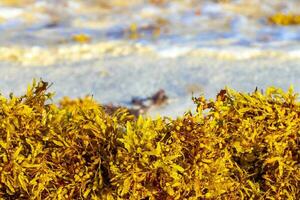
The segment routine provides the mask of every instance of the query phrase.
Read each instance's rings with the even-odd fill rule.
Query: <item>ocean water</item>
[[[278,12],[300,14],[298,1],[245,0],[235,1],[198,1],[194,0],[178,1],[153,1],[140,0],[124,1],[118,0],[106,1],[102,0],[76,1],[33,0],[15,5],[7,1],[0,1],[0,91],[6,96],[10,91],[21,95],[33,78],[40,78],[53,83],[51,90],[56,91],[56,101],[64,96],[79,97],[92,94],[99,102],[129,106],[132,97],[146,97],[163,88],[169,97],[169,103],[163,107],[153,109],[150,113],[176,116],[188,109],[193,109],[191,97],[202,94],[212,99],[218,91],[226,86],[245,92],[253,91],[257,87],[263,89],[271,85],[286,89],[293,84],[296,91],[300,91],[300,67],[300,26],[282,26],[271,24],[267,19]]]

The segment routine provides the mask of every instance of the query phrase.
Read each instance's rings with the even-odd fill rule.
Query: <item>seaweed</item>
[[[272,24],[284,26],[297,25],[299,25],[300,23],[300,15],[292,14],[277,13],[273,15],[268,17],[268,22]]]
[[[113,109],[109,114],[103,106],[90,97],[79,99],[63,98],[57,106],[52,101],[53,94],[48,92],[49,84],[41,80],[32,84],[24,95],[19,97],[11,94],[9,98],[0,95],[0,199],[150,199],[294,199],[300,199],[300,104],[297,100],[297,95],[291,87],[286,93],[281,89],[269,87],[264,94],[256,89],[253,93],[242,93],[226,88],[218,93],[215,100],[208,100],[202,96],[193,98],[196,108],[195,114],[189,112],[175,119],[164,117],[153,119],[141,116],[134,116],[125,108]]]

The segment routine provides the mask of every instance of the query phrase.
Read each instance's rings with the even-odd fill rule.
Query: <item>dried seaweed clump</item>
[[[195,114],[189,112],[176,119],[163,118],[151,119],[140,116],[136,118],[123,108],[107,114],[102,106],[89,97],[73,100],[65,98],[57,105],[51,103],[52,94],[47,92],[48,84],[41,81],[28,88],[25,96],[6,98],[0,95],[0,199],[121,199],[143,200],[166,199],[170,200],[181,199],[299,199],[300,195],[300,105],[292,88],[286,93],[279,89],[269,87],[265,94],[257,91],[250,94],[239,93],[228,89],[220,91],[215,100],[208,100],[203,97],[193,99],[198,108]]]
[[[300,25],[300,15],[291,14],[277,13],[268,18],[268,21],[272,24],[284,26],[295,25]]]

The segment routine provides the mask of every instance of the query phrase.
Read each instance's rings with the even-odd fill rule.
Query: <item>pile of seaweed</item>
[[[300,15],[293,14],[291,13],[287,14],[283,13],[276,13],[268,18],[269,23],[276,25],[283,26],[300,25]]]
[[[153,119],[132,115],[124,108],[116,109],[113,113],[107,114],[102,106],[89,97],[72,100],[65,98],[57,105],[51,102],[52,94],[47,92],[48,86],[46,82],[41,81],[29,87],[25,95],[16,98],[12,93],[8,99],[0,95],[0,199],[139,199],[264,199],[299,199],[300,195],[300,104],[297,100],[297,96],[291,88],[287,93],[275,88],[268,88],[265,93],[257,91],[250,94],[241,93],[228,89],[220,91],[215,100],[208,100],[203,97],[193,98],[197,108],[195,113],[188,112],[178,119],[162,118]]]

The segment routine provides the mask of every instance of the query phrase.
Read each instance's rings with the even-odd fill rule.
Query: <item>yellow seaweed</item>
[[[124,107],[112,113],[106,113],[102,106],[89,97],[71,100],[65,97],[58,106],[51,102],[52,94],[47,92],[49,84],[43,81],[34,81],[25,94],[19,97],[12,95],[8,98],[0,95],[0,199],[75,199],[79,197],[83,199],[191,199],[297,199],[300,195],[300,131],[300,104],[292,87],[286,92],[278,88],[270,87],[263,93],[256,90],[252,94],[240,93],[230,89],[221,90],[215,100],[207,100],[203,97],[193,98],[197,108],[195,113],[188,112],[177,119],[163,118],[152,119],[140,116],[135,118]]]

